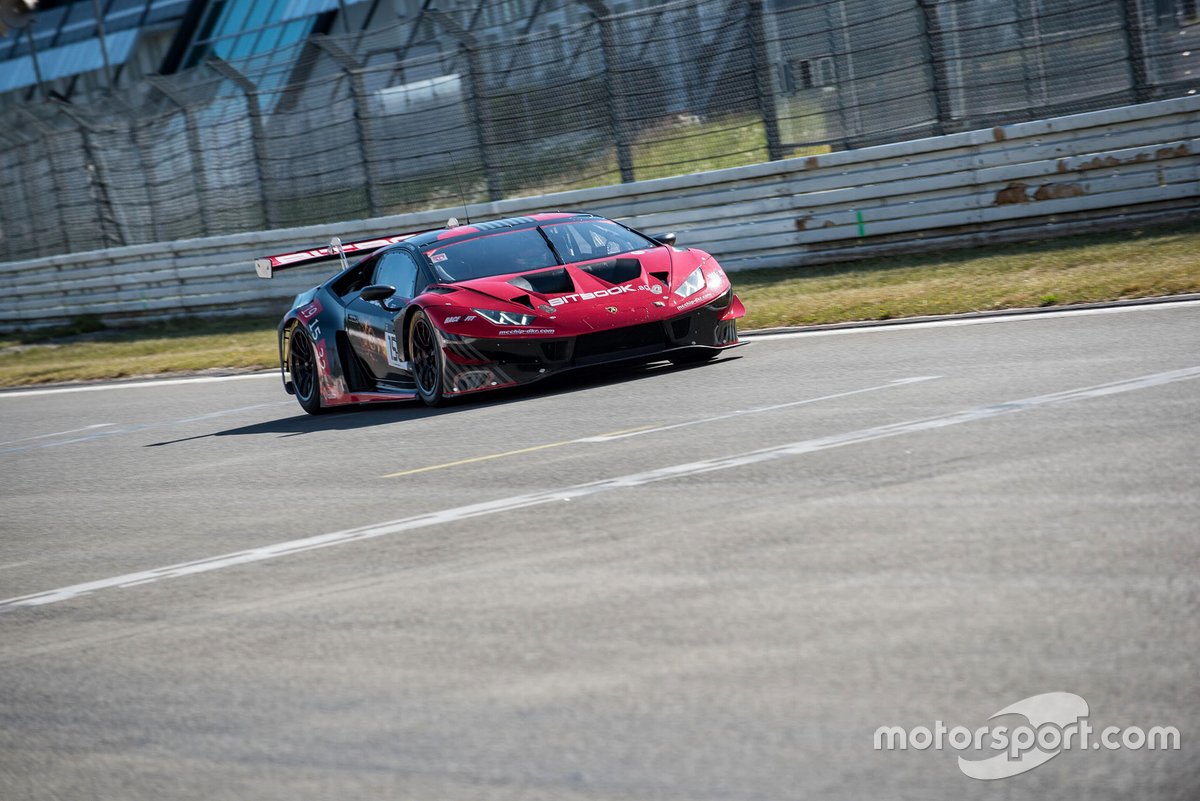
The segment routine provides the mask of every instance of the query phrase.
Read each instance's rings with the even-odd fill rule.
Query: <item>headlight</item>
[[[674,290],[674,294],[678,295],[681,298],[686,298],[694,294],[704,288],[706,283],[702,267],[699,267],[691,273],[679,287]]]
[[[473,309],[474,312],[498,326],[529,326],[535,322],[537,316],[508,312],[483,309]]]

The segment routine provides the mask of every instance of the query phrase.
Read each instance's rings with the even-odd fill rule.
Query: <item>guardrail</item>
[[[617,218],[649,233],[677,230],[681,244],[712,252],[728,270],[813,264],[875,255],[1076,233],[1091,228],[1183,218],[1200,215],[1200,95],[868,148],[643,182],[471,205],[471,217],[485,219],[552,209],[584,209]],[[366,220],[100,250],[0,264],[0,330],[59,324],[88,313],[113,323],[185,315],[227,315],[282,310],[293,295],[316,282],[327,268],[298,268],[268,282],[256,278],[252,263],[256,256],[325,244],[334,234],[348,240],[439,227],[449,216],[464,216],[460,207]]]

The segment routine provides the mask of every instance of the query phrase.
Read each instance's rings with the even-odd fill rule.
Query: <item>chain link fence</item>
[[[415,21],[356,34],[320,36],[267,54],[227,62],[214,58],[179,74],[154,78],[89,106],[54,102],[12,110],[0,118],[0,259],[9,260],[110,247],[352,219],[666,176],[840,150],[1194,93],[1200,84],[1200,16],[1193,0],[684,0],[614,15],[601,0],[574,0],[593,12],[582,24],[503,36],[464,28],[460,17],[430,10]],[[416,41],[440,41],[441,51],[411,47]]]

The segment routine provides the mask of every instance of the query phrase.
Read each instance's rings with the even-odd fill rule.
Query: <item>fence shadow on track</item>
[[[415,401],[340,407],[321,415],[296,414],[289,417],[197,435],[147,444],[142,447],[159,447],[218,437],[274,434],[281,438],[328,431],[345,431],[397,424],[457,414],[484,406],[495,407],[522,402],[532,397],[552,397],[650,378],[664,372],[680,372],[699,369],[710,369],[739,360],[741,355],[728,354],[712,362],[694,365],[675,366],[665,363],[597,366],[547,378],[534,384],[498,390],[462,398],[445,407],[431,408]]]

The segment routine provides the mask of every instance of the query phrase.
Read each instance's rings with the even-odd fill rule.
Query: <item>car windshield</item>
[[[586,219],[541,226],[543,230],[551,241],[560,256],[568,263],[595,259],[658,247],[658,243],[608,220],[592,220]]]
[[[444,245],[433,243],[422,250],[444,279],[453,282],[553,267],[559,264],[596,259],[656,247],[658,243],[607,220],[579,220],[541,226],[546,238],[535,227],[481,236]],[[547,237],[553,245],[554,251],[547,244]]]

